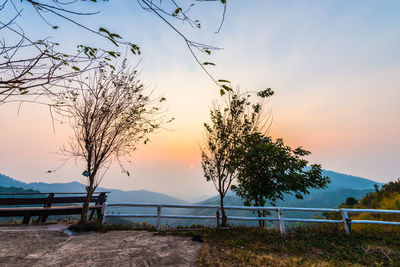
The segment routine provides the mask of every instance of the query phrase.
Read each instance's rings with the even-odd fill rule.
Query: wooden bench
[[[49,215],[79,215],[82,211],[82,205],[86,198],[86,193],[2,193],[0,196],[0,217],[23,217],[22,224],[29,224],[30,220],[32,216],[38,216],[37,222],[45,222]],[[90,221],[96,211],[97,217],[101,219],[101,214],[102,204],[106,202],[108,192],[97,192],[93,194],[89,207],[90,215]],[[68,195],[74,195],[72,196],[66,196]]]

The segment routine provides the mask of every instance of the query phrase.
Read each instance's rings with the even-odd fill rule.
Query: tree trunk
[[[90,202],[92,198],[93,192],[94,194],[94,189],[93,185],[91,185],[87,187],[87,192],[84,204],[83,205],[81,216],[80,223],[83,224],[87,223],[88,219],[88,214]]]
[[[228,226],[227,225],[227,218],[225,212],[223,200],[223,195],[220,194],[220,202],[221,210],[222,222],[221,226],[224,227]]]
[[[266,227],[265,226],[265,222],[267,221],[263,220],[262,223],[262,228]],[[262,212],[263,217],[266,217],[266,213],[267,212],[263,211]]]
[[[265,212],[264,210],[260,211],[262,210],[257,210],[258,217],[265,217]],[[264,220],[260,220],[258,221],[259,225],[260,228],[264,228],[265,224],[265,221]],[[258,201],[256,199],[255,202],[255,206],[260,206]]]
[[[257,213],[258,217],[263,217],[262,214],[263,213],[259,210],[257,210]],[[260,220],[257,222],[259,223],[259,227],[262,228],[263,226],[263,222],[264,221]]]

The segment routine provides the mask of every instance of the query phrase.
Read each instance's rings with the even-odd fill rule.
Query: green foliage
[[[215,63],[209,62],[204,62],[203,65],[209,65],[216,66]]]
[[[237,94],[230,94],[228,106],[222,109],[218,108],[211,110],[210,114],[211,124],[205,123],[204,125],[207,137],[206,141],[206,145],[202,150],[202,164],[205,176],[208,181],[214,181],[219,179],[224,179],[235,171],[237,167],[237,160],[238,154],[237,146],[241,141],[243,136],[247,135],[256,127],[257,119],[260,113],[259,104],[255,105],[251,108],[247,97],[241,97]]]
[[[346,202],[339,205],[340,208],[375,209],[400,210],[400,178],[396,181],[385,184],[379,189],[379,187],[375,185],[375,191],[367,194],[357,202],[354,198],[350,197],[346,198]],[[375,213],[371,214],[367,213],[360,213],[362,214],[357,214],[351,217],[351,219],[364,220],[371,220],[394,221],[400,222],[400,216],[397,214],[383,214]],[[368,229],[372,231],[381,230],[381,226],[373,225],[367,225],[359,224],[354,226],[353,224],[352,229],[359,229],[368,230]],[[385,225],[383,230],[391,232],[399,230],[398,226],[391,226]],[[339,219],[342,217],[338,214],[324,214],[326,218],[333,219]]]
[[[313,188],[320,189],[325,188],[329,181],[329,177],[323,177],[321,173],[321,166],[316,164],[312,165],[310,169],[306,169],[308,161],[303,158],[311,153],[305,150],[300,147],[293,149],[285,145],[282,139],[278,139],[274,142],[271,137],[267,137],[257,132],[246,136],[245,141],[239,149],[238,155],[242,155],[239,166],[238,171],[237,185],[233,185],[232,189],[243,199],[246,206],[264,206],[269,201],[273,206],[278,199],[282,200],[285,194],[294,194],[296,198],[302,199],[304,195],[310,193],[309,189]]]
[[[390,198],[391,195],[395,193],[400,193],[400,178],[394,182],[390,182],[382,186],[380,190],[378,186],[375,187],[375,192],[370,193],[360,200],[360,206],[371,208],[377,208],[381,206],[381,204],[382,200],[386,198]]]
[[[351,206],[351,207],[357,204],[358,204],[357,198],[356,200],[354,197],[348,197],[346,200],[345,204],[347,205],[345,206]]]
[[[268,88],[263,91],[258,92],[258,94],[257,95],[263,98],[265,98],[270,97],[274,95],[274,91],[270,88]]]
[[[239,148],[244,141],[244,137],[258,130],[264,123],[262,109],[262,102],[252,103],[249,93],[241,94],[238,92],[234,93],[230,87],[222,85],[223,89],[227,90],[226,101],[226,106],[217,106],[210,111],[210,115],[211,123],[205,123],[205,144],[202,148],[202,165],[205,177],[207,181],[212,181],[220,196],[221,208],[223,220],[223,225],[226,220],[223,205],[223,199],[237,175],[237,170],[239,162],[240,154]]]

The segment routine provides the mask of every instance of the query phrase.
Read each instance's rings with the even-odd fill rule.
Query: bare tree
[[[85,223],[87,219],[89,200],[102,179],[110,163],[114,161],[119,163],[123,171],[129,176],[129,172],[125,170],[122,164],[123,157],[127,156],[136,149],[137,143],[141,140],[148,141],[148,135],[165,122],[160,110],[160,104],[166,98],[151,99],[151,97],[145,94],[144,87],[136,78],[136,71],[129,71],[125,66],[119,71],[107,71],[102,65],[95,75],[88,78],[82,78],[78,80],[77,87],[66,92],[61,96],[57,109],[58,113],[69,119],[71,125],[74,131],[74,137],[63,149],[63,153],[73,158],[86,161],[86,169],[83,175],[87,177],[86,184],[87,197],[82,210],[81,222]]]
[[[16,44],[7,45],[4,39],[0,41],[0,56],[3,60],[0,63],[0,105],[7,102],[18,101],[36,101],[40,96],[45,95],[53,96],[61,92],[57,89],[65,79],[69,79],[94,68],[96,62],[103,57],[104,52],[98,53],[96,50],[93,57],[88,57],[80,50],[74,55],[58,52],[55,47],[57,44],[44,40],[32,42],[22,34]],[[31,54],[26,57],[21,57],[20,54]]]
[[[270,118],[271,114],[270,112],[266,114],[263,109],[263,101],[260,100],[253,104],[251,100],[251,93],[240,94],[238,90],[237,92],[228,92],[225,105],[221,105],[215,104],[210,113],[211,123],[205,123],[205,136],[204,144],[201,149],[202,151],[202,165],[205,177],[207,181],[212,181],[219,195],[222,217],[222,226],[227,226],[227,220],[224,207],[224,198],[230,189],[232,184],[237,177],[237,172],[240,162],[240,155],[238,155],[238,151],[244,140],[244,137],[251,133],[258,131],[268,131],[271,122]],[[274,92],[269,88],[258,93],[257,96],[264,98],[272,96]]]

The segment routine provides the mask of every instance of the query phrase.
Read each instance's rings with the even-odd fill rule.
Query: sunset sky
[[[220,33],[215,35],[222,13],[222,5],[198,2],[193,14],[204,25],[200,30],[183,27],[192,39],[224,48],[208,57],[202,56],[202,61],[213,61],[217,66],[209,69],[216,78],[228,79],[243,90],[262,90],[270,86],[276,93],[268,103],[274,117],[270,134],[275,138],[282,137],[290,146],[302,146],[311,152],[310,163],[319,163],[326,169],[385,182],[397,179],[400,175],[400,5],[398,0],[368,1],[304,1],[230,0],[228,5],[224,24]],[[154,15],[141,10],[135,1],[114,0],[93,6],[102,13],[80,20],[96,29],[104,26],[140,46],[143,55],[128,58],[133,66],[139,62],[140,78],[155,94],[167,97],[165,116],[174,117],[175,121],[151,136],[151,143],[140,145],[130,158],[134,163],[125,165],[132,175],[128,177],[115,165],[109,171],[100,186],[128,190],[146,189],[190,200],[215,194],[212,184],[205,181],[200,163],[200,146],[203,135],[202,123],[207,122],[212,101],[220,100],[219,90],[194,61],[181,38]],[[45,172],[62,164],[62,157],[56,154],[71,134],[70,126],[56,124],[54,134],[48,108],[40,105],[24,105],[17,117],[17,104],[0,105],[0,173],[27,182],[59,182],[82,181],[83,162],[70,162],[50,175]],[[103,40],[67,23],[55,23],[61,27],[55,32],[28,9],[21,24],[25,30],[37,39],[51,36],[69,49],[84,41],[99,46]]]

